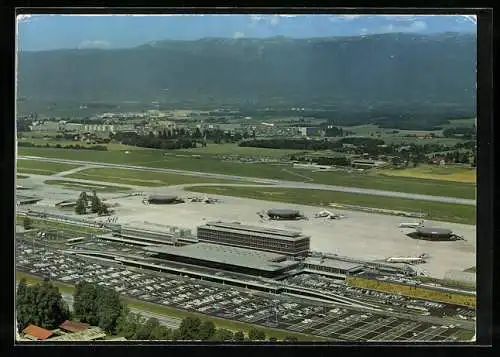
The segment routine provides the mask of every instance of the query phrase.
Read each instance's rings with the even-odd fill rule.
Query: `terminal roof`
[[[198,243],[180,247],[166,246],[153,246],[145,247],[144,249],[152,252],[168,254],[186,258],[189,258],[235,266],[240,266],[252,269],[270,271],[276,271],[298,263],[291,261],[285,261],[286,257],[282,255],[273,253],[243,248],[221,245],[206,243]]]
[[[355,263],[348,262],[336,259],[328,258],[322,259],[318,257],[307,257],[304,261],[305,264],[311,264],[328,267],[341,270],[350,271],[355,271],[361,269],[362,265]]]

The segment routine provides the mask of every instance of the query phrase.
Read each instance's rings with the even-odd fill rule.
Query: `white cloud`
[[[29,14],[21,14],[23,15],[18,15],[16,18],[17,21],[20,22],[25,22],[29,20],[29,19],[33,16]]]
[[[78,49],[101,48],[108,48],[110,45],[110,43],[106,41],[100,40],[84,40],[86,41],[82,41],[78,46]]]
[[[261,22],[264,22],[274,26],[279,24],[281,16],[282,17],[294,17],[299,15],[251,15],[250,18],[251,23],[254,24]]]
[[[236,32],[233,34],[233,38],[236,39],[245,37],[245,34],[241,32]]]
[[[477,16],[475,15],[463,15],[464,18],[469,21],[475,24],[477,24]]]
[[[360,34],[362,35],[366,35],[368,33],[368,29],[367,28],[363,28],[360,30]]]
[[[351,21],[359,18],[365,15],[333,15],[335,16],[330,16],[329,19],[331,22],[335,22],[340,20],[343,21]]]
[[[384,28],[384,32],[417,32],[425,30],[427,26],[426,22],[419,20],[418,21],[414,21],[404,26],[400,26],[392,24],[389,25]]]

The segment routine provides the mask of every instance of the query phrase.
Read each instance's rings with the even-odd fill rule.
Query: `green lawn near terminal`
[[[305,189],[275,188],[273,187],[256,189],[252,187],[225,187],[197,186],[187,190],[202,193],[241,197],[263,200],[317,206],[326,206],[331,203],[355,205],[366,207],[378,208],[403,211],[408,212],[421,212],[427,215],[427,219],[472,225],[476,224],[476,207],[467,205],[454,204],[389,197],[361,194],[348,193],[314,189]]]
[[[16,177],[16,179],[25,179],[29,177],[30,176],[25,175],[21,175],[17,174]]]
[[[41,175],[52,175],[56,173],[67,171],[81,166],[75,164],[57,163],[47,162],[32,160],[17,160],[17,172],[20,173],[36,174]]]
[[[121,183],[130,185],[147,186],[162,186],[199,183],[236,183],[240,181],[211,178],[178,174],[145,171],[128,169],[108,168],[90,168],[65,176],[69,178],[74,178],[86,180],[91,180],[116,183]]]
[[[247,334],[248,330],[257,325],[249,324],[211,316],[199,313],[185,311],[170,307],[146,302],[135,299],[122,297],[123,299],[130,308],[134,308],[141,310],[163,315],[180,318],[184,318],[189,316],[198,317],[203,320],[211,320],[217,328],[224,328],[233,331],[241,330]],[[273,336],[281,340],[287,336],[293,336],[302,341],[329,341],[329,339],[318,336],[303,334],[289,331],[258,326],[259,329],[264,331],[268,337]],[[24,278],[30,284],[35,284],[43,280],[44,278],[22,272],[16,271],[16,282]],[[54,285],[63,293],[68,294],[73,294],[75,289],[73,285],[61,283],[56,281],[52,281]]]
[[[81,191],[84,190],[100,192],[124,192],[130,189],[126,187],[113,186],[109,185],[98,185],[83,183],[75,182],[67,180],[47,180],[43,183],[50,185],[54,185],[63,186],[63,187],[77,190]]]
[[[32,224],[34,229],[58,229],[66,231],[78,232],[83,233],[101,233],[105,232],[105,230],[97,228],[83,226],[78,224],[71,224],[43,219],[41,219],[34,217],[30,217]],[[20,216],[16,216],[16,224],[23,225],[24,219],[26,217]]]

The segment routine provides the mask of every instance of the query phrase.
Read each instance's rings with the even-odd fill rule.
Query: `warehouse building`
[[[270,278],[278,276],[297,267],[299,263],[295,261],[287,260],[286,256],[278,254],[236,247],[232,247],[215,244],[205,243],[197,243],[180,247],[160,245],[145,247],[144,249],[156,254],[157,259],[158,258],[181,263],[207,267],[239,273]]]
[[[236,223],[211,222],[197,228],[198,241],[205,242],[228,245],[278,253],[293,256],[304,256],[309,252],[310,246],[310,237],[306,236],[299,232],[289,231],[271,228],[267,228],[244,225]]]

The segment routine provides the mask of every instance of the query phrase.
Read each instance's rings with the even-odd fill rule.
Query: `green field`
[[[280,158],[292,154],[305,151],[301,150],[275,149],[248,147],[241,147],[236,144],[227,143],[225,144],[210,144],[203,148],[201,147],[181,150],[173,152],[171,155],[181,154],[198,155],[229,155],[252,156]]]
[[[30,176],[25,175],[21,175],[17,174],[16,177],[16,179],[25,179],[29,177]]]
[[[53,175],[53,174],[66,171],[79,167],[80,165],[67,164],[63,163],[55,163],[47,162],[32,160],[17,160],[17,172],[23,173],[43,175]]]
[[[337,172],[312,172],[308,170],[295,169],[290,165],[256,164],[225,161],[208,158],[197,158],[186,156],[177,157],[175,152],[170,152],[166,156],[162,150],[143,150],[131,151],[127,154],[122,151],[114,151],[110,152],[65,150],[45,148],[19,148],[19,155],[39,156],[77,160],[136,165],[152,167],[179,169],[204,172],[282,180],[296,181],[352,187],[366,188],[422,194],[456,197],[471,199],[475,199],[475,187],[473,183],[450,182],[439,180],[422,179],[410,177],[393,177],[385,175]]]
[[[368,207],[398,210],[409,212],[421,212],[428,215],[427,219],[465,224],[476,225],[476,208],[473,206],[406,199],[369,195],[311,189],[267,188],[261,188],[258,190],[252,187],[222,187],[198,186],[190,188],[187,190],[202,193],[251,198],[261,200],[274,201],[316,206],[324,206],[332,203],[356,205]]]
[[[104,168],[90,168],[65,176],[66,177],[88,180],[92,180],[125,184],[143,186],[162,186],[199,183],[238,183],[236,181],[201,177],[177,174],[163,173],[126,169]]]
[[[328,339],[317,336],[308,335],[289,331],[264,327],[215,317],[193,312],[189,312],[162,305],[154,304],[130,298],[126,298],[122,297],[129,307],[173,317],[184,318],[189,316],[198,317],[203,320],[211,320],[217,328],[224,328],[233,331],[241,330],[247,334],[247,331],[253,327],[257,327],[265,332],[267,337],[273,336],[281,340],[287,336],[295,336],[298,340],[305,341],[328,341]],[[43,278],[22,272],[16,271],[16,282],[24,278],[31,284],[35,284],[43,280]],[[74,286],[72,285],[51,281],[62,293],[70,294],[74,294]]]
[[[96,185],[81,183],[65,180],[47,180],[43,183],[50,185],[57,185],[72,189],[79,190],[79,191],[86,190],[100,192],[122,192],[130,190],[126,187],[122,187],[107,185]]]

